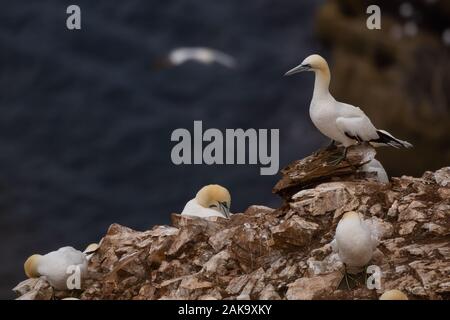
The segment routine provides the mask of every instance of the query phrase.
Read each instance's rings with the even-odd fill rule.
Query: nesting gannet
[[[51,286],[58,290],[68,290],[67,281],[68,277],[75,271],[70,268],[79,268],[79,273],[82,279],[86,276],[88,262],[85,253],[68,246],[69,247],[63,247],[57,250],[44,255],[34,254],[27,259],[24,265],[25,274],[30,278],[44,277],[49,282]]]
[[[376,129],[369,119],[361,109],[348,104],[336,101],[329,91],[330,77],[330,71],[326,60],[319,55],[315,54],[309,56],[298,66],[288,71],[285,75],[292,75],[304,71],[311,71],[315,72],[315,80],[313,96],[310,105],[309,113],[312,121],[321,133],[344,146],[344,154],[336,160],[336,164],[345,158],[348,147],[357,143],[368,142],[375,146],[386,145],[397,148],[402,147],[410,148],[413,146],[409,143],[396,138],[387,132],[383,130]]]
[[[385,184],[390,182],[387,174],[384,168],[381,163],[377,160],[376,159],[372,159],[371,161],[364,165],[360,168],[360,171],[365,172],[372,172],[376,173],[377,179],[380,182]]]
[[[334,240],[332,241],[331,245],[334,251],[337,252],[341,260],[346,265],[346,272],[353,274],[360,272],[369,262],[372,258],[373,253],[378,245],[378,237],[375,231],[368,222],[364,221],[362,215],[357,212],[351,211],[344,214],[337,226]]]
[[[217,216],[222,217],[229,218],[231,214],[230,213],[231,197],[229,191],[225,188],[219,185],[216,184],[212,185],[208,185],[200,189],[197,194],[195,198],[187,202],[181,214],[194,216],[205,217]]]
[[[217,63],[229,68],[233,68],[237,65],[235,59],[231,56],[220,51],[204,47],[182,47],[174,49],[169,53],[168,58],[170,64],[175,65],[179,65],[184,63],[188,61],[195,61],[204,64],[208,64]]]
[[[408,298],[402,291],[395,289],[391,290],[389,290],[384,292],[379,298],[379,300],[408,300]]]

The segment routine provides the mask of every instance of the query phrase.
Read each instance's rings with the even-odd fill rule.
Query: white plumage
[[[176,48],[170,52],[168,58],[170,62],[174,65],[179,65],[184,63],[188,61],[195,61],[204,64],[208,64],[217,63],[229,68],[233,68],[237,65],[235,59],[231,56],[220,51],[208,48],[202,47],[183,47],[181,48]]]
[[[216,216],[220,217],[224,217],[225,216],[221,213],[215,210],[208,208],[206,208],[198,204],[197,200],[195,198],[187,202],[181,214],[184,215],[196,216],[201,217],[212,217]]]
[[[387,145],[398,148],[403,147],[409,148],[413,146],[409,143],[396,138],[384,130],[379,130],[372,124],[370,120],[360,108],[344,103],[336,101],[329,91],[330,77],[330,72],[327,61],[319,55],[315,54],[308,57],[298,66],[287,72],[286,75],[290,75],[304,71],[315,71],[315,80],[313,96],[311,101],[309,113],[312,121],[321,133],[335,141],[341,144],[346,148],[352,145],[362,142],[371,142],[374,146]]]
[[[70,270],[70,267],[79,268],[79,273],[82,279],[86,276],[88,261],[85,254],[80,251],[68,246],[69,247],[63,247],[55,251],[42,255],[32,255],[25,263],[25,271],[28,276],[33,277],[43,276],[49,282],[51,286],[58,290],[68,290],[67,279],[71,274],[74,274],[74,270]]]
[[[362,166],[360,169],[363,172],[372,172],[376,174],[377,178],[377,180],[381,183],[389,183],[389,178],[384,168],[381,163],[377,160],[373,158],[370,162]]]
[[[219,185],[207,185],[199,190],[195,198],[187,202],[181,214],[186,215],[202,217],[211,217],[216,216],[226,218],[230,218],[231,195],[227,189]]]
[[[378,240],[378,236],[375,230],[372,230],[372,226],[368,221],[364,221],[360,213],[354,212],[347,212],[339,222],[337,226],[334,240],[331,244],[334,251],[337,252],[342,262],[345,263],[348,273],[355,273],[360,272],[363,267],[367,265],[372,258],[374,252],[379,242]]]

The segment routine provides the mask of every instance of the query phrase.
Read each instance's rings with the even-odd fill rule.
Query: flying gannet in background
[[[217,216],[226,218],[230,218],[231,197],[229,191],[225,188],[216,184],[208,185],[199,190],[195,198],[187,202],[181,214],[186,215],[204,217],[208,217]]]
[[[236,66],[236,62],[234,58],[227,54],[217,50],[204,47],[180,47],[172,50],[167,57],[170,64],[175,65],[179,65],[184,63],[188,61],[196,61],[196,62],[209,65],[209,64],[216,63],[220,64],[228,68],[233,68]]]
[[[402,291],[395,289],[391,290],[389,290],[384,292],[379,298],[379,300],[408,300],[408,298]]]
[[[347,273],[354,274],[360,273],[370,261],[379,242],[376,230],[372,230],[371,225],[363,219],[362,215],[357,212],[351,211],[344,214],[337,226],[334,239],[331,243],[332,250],[338,253],[340,260],[344,263],[346,270],[345,276],[348,286]]]
[[[315,80],[313,96],[310,105],[309,113],[312,121],[321,133],[344,146],[344,151],[342,156],[338,158],[334,164],[337,164],[346,157],[347,148],[355,144],[365,142],[371,143],[375,146],[386,145],[398,148],[402,147],[409,148],[413,146],[409,143],[396,138],[387,132],[383,130],[376,129],[370,120],[360,108],[344,103],[336,101],[329,91],[330,77],[330,71],[326,60],[319,55],[314,54],[309,56],[298,66],[288,71],[285,75],[289,76],[304,71],[311,71],[315,72]]]
[[[384,168],[381,163],[377,160],[376,159],[372,159],[371,161],[364,165],[360,168],[360,171],[365,172],[372,172],[376,173],[377,179],[380,183],[384,183],[385,184],[389,183],[389,178]]]
[[[74,266],[79,267],[80,275],[82,280],[86,276],[88,261],[86,254],[69,246],[67,246],[43,255],[35,254],[31,256],[25,261],[24,266],[25,274],[30,278],[44,277],[50,284],[54,288],[58,290],[68,290],[67,283],[67,278],[75,272],[68,267]]]

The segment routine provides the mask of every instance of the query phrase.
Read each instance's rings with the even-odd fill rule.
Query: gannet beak
[[[300,65],[292,69],[287,72],[286,72],[284,76],[289,76],[300,72],[307,71],[311,70],[311,66],[308,64],[300,64]]]
[[[223,213],[225,217],[229,219],[230,217],[230,210],[225,202],[219,202],[221,212]]]

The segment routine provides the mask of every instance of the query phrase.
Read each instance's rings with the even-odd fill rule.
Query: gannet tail
[[[409,148],[413,147],[413,145],[406,141],[401,140],[396,138],[389,133],[383,130],[377,130],[379,137],[378,139],[371,140],[370,142],[376,146],[379,145],[386,145],[391,146],[395,148],[399,148],[403,147],[405,148]]]

